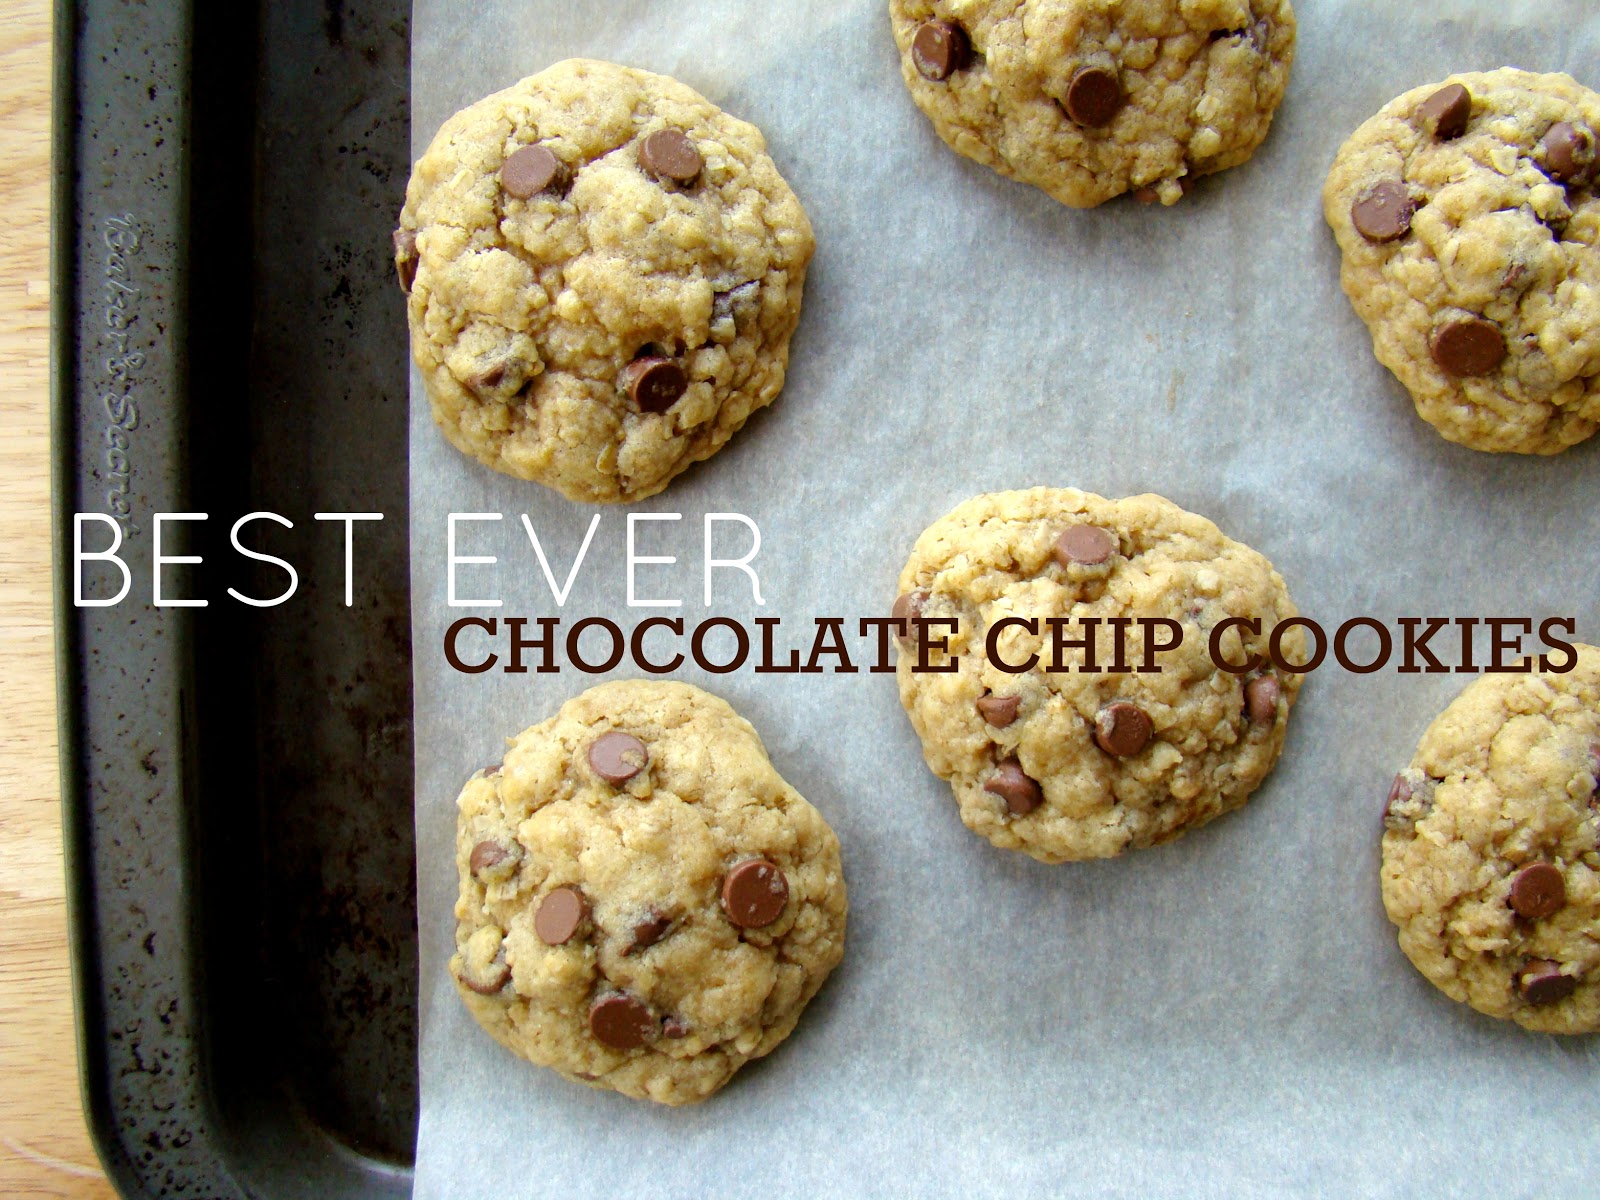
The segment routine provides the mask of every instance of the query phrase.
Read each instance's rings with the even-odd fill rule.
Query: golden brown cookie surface
[[[963,504],[923,533],[901,575],[896,614],[958,621],[959,629],[943,652],[927,645],[930,666],[960,659],[956,673],[918,671],[919,645],[902,640],[898,672],[901,699],[921,739],[929,768],[952,784],[964,824],[996,844],[1050,862],[1106,857],[1169,840],[1244,803],[1277,761],[1302,677],[1275,671],[1265,659],[1273,627],[1297,614],[1279,575],[1262,555],[1224,536],[1213,523],[1152,494],[1113,501],[1067,488],[985,494]],[[1219,638],[1228,662],[1243,665],[1255,654],[1262,664],[1237,676],[1220,669],[1210,655],[1211,632],[1232,617],[1259,621],[1257,634],[1231,625]],[[1097,673],[1086,672],[1086,651],[1070,647],[1058,656],[1050,620],[1060,618],[1063,643],[1093,636]],[[1285,658],[1302,662],[1300,629],[1284,637]],[[1172,643],[1181,630],[1181,645],[1146,659],[1146,648]],[[929,625],[930,638],[944,638],[946,628]],[[1172,623],[1145,626],[1139,618]]]
[[[1449,440],[1482,450],[1552,455],[1592,435],[1600,423],[1600,206],[1595,155],[1600,97],[1567,76],[1507,69],[1463,74],[1404,93],[1363,124],[1340,149],[1323,189],[1325,215],[1342,250],[1342,286],[1372,334],[1374,354],[1409,390],[1419,415]]]
[[[718,1091],[745,1062],[768,1053],[789,1035],[805,1006],[843,955],[847,899],[837,840],[821,815],[778,776],[753,729],[723,701],[686,684],[627,680],[601,685],[566,703],[555,717],[513,738],[503,763],[474,775],[458,798],[456,948],[449,968],[472,1015],[504,1046],[569,1078],[668,1104],[694,1103]]]
[[[1195,179],[1245,162],[1264,139],[1286,88],[1295,46],[1296,23],[1289,0],[923,0],[891,0],[890,13],[906,86],[945,142],[958,152],[1012,178],[1034,185],[1069,207],[1090,207],[1132,190],[1145,200],[1174,204]]]
[[[1475,681],[1429,725],[1408,768],[1396,777],[1384,817],[1382,897],[1403,952],[1438,989],[1478,1010],[1544,1033],[1600,1032],[1600,803],[1595,794],[1600,768],[1600,649],[1579,645],[1577,666],[1570,673],[1492,674]]]
[[[459,449],[501,472],[547,484],[574,500],[623,503],[656,494],[679,472],[719,450],[754,411],[772,402],[781,390],[814,242],[806,214],[770,159],[761,133],[673,79],[603,62],[569,59],[471,106],[447,121],[414,168],[395,241],[397,268],[407,293],[412,347],[441,430]]]

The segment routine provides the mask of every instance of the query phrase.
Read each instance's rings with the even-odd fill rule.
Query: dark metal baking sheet
[[[228,4],[147,0],[57,2],[54,367],[55,503],[63,791],[83,1085],[90,1126],[107,1171],[126,1196],[362,1196],[407,1194],[416,1132],[416,956],[407,541],[406,403],[402,305],[385,250],[408,167],[409,5],[402,0],[233,0]],[[122,512],[133,590],[117,607],[73,607],[73,513]],[[294,529],[254,525],[256,545],[296,564],[300,592],[281,608],[251,609],[227,598],[228,586],[262,597],[282,587],[275,567],[254,578],[227,542],[235,518],[262,509],[288,517]],[[204,565],[164,572],[173,593],[212,600],[206,609],[151,606],[152,514],[209,513],[163,550],[204,556]],[[359,528],[354,606],[343,607],[343,529],[312,518],[326,511],[382,511],[384,521]],[[88,595],[111,595],[120,581],[109,568],[88,570]]]

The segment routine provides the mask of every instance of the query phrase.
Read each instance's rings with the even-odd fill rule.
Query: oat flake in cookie
[[[1425,731],[1411,765],[1394,779],[1384,813],[1382,843],[1382,898],[1403,952],[1430,981],[1451,998],[1539,1033],[1600,1033],[1600,802],[1600,649],[1578,644],[1576,669],[1569,672],[1483,675],[1450,704]]]
[[[1091,207],[1131,190],[1142,201],[1175,204],[1196,179],[1245,162],[1263,141],[1288,83],[1297,28],[1289,0],[910,0],[890,0],[890,13],[906,86],[945,142],[958,152],[1007,176],[1034,185],[1069,207]]]
[[[1268,637],[1278,623],[1298,615],[1279,575],[1261,554],[1225,537],[1211,522],[1152,494],[1112,501],[1077,490],[1040,488],[978,496],[924,531],[901,575],[895,614],[959,620],[946,654],[933,645],[946,628],[924,626],[932,666],[959,657],[958,673],[914,672],[919,650],[915,632],[900,643],[898,678],[901,699],[921,739],[928,767],[952,784],[964,823],[995,844],[1050,862],[1101,858],[1164,842],[1243,804],[1277,762],[1302,678],[1276,672],[1266,660]],[[1179,624],[1182,647],[1155,656],[1160,672],[1116,671],[1112,619],[1163,618]],[[1095,673],[1085,673],[1083,651],[1067,648],[1061,673],[1052,673],[1051,617],[1065,618],[1064,638],[1082,638],[1082,618],[1098,618]],[[1259,619],[1259,636],[1235,628],[1222,635],[1221,647],[1230,662],[1263,661],[1244,675],[1232,675],[1214,666],[1208,649],[1212,630],[1229,617]],[[1007,673],[984,655],[990,628],[1005,618],[1035,618],[1039,634],[1011,625],[998,636],[999,657],[1016,667],[1037,653],[1038,665],[1019,674]],[[1145,642],[1141,627],[1127,620],[1126,666],[1143,666]],[[1303,631],[1296,628],[1282,639],[1289,661],[1304,661]],[[1155,633],[1164,645],[1173,637],[1164,626]]]
[[[456,447],[498,471],[549,485],[575,501],[625,502],[654,495],[690,464],[709,457],[781,390],[814,242],[807,215],[766,152],[761,133],[670,78],[603,62],[570,59],[489,97],[449,119],[414,168],[395,241],[396,268],[407,298],[412,348],[440,427]]]
[[[743,1064],[777,1047],[844,952],[846,894],[837,839],[821,815],[776,773],[754,729],[721,700],[687,684],[635,681],[603,684],[570,701],[552,718],[513,738],[503,762],[473,775],[458,798],[456,952],[448,965],[464,1001],[480,1024],[511,1051],[578,1081],[669,1104],[698,1102],[720,1089]]]
[[[1509,69],[1461,75],[1411,90],[1388,104],[1354,133],[1338,153],[1323,190],[1325,214],[1342,250],[1342,287],[1372,334],[1375,356],[1409,389],[1419,415],[1449,440],[1483,451],[1554,454],[1593,435],[1600,421],[1600,196],[1597,192],[1596,136],[1600,129],[1600,97],[1567,76]]]

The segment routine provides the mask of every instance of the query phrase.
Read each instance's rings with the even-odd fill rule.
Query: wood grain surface
[[[48,380],[51,27],[48,0],[0,0],[0,252],[0,1197],[114,1197],[86,1134],[78,1090],[61,849],[52,645]]]

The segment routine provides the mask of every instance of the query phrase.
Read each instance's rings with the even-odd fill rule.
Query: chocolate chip
[[[1351,214],[1353,225],[1368,241],[1383,243],[1401,238],[1409,232],[1417,206],[1407,186],[1401,181],[1387,180],[1375,184],[1360,195],[1352,205]]]
[[[1009,814],[1013,816],[1024,816],[1038,808],[1043,802],[1042,788],[1036,781],[1026,775],[1016,757],[1010,757],[999,763],[995,772],[984,786],[984,790],[999,797],[1005,801]]]
[[[1538,862],[1523,868],[1512,880],[1508,898],[1511,907],[1520,916],[1531,919],[1549,917],[1562,909],[1566,902],[1566,890],[1564,877],[1560,869],[1548,862]]]
[[[1417,823],[1431,812],[1437,782],[1416,768],[1409,768],[1396,776],[1391,786],[1383,815],[1383,825],[1388,830],[1404,833],[1410,833]]]
[[[579,891],[571,887],[560,887],[549,893],[541,902],[535,916],[534,925],[536,934],[546,944],[554,946],[565,944],[577,933],[588,913],[588,905]]]
[[[587,756],[590,766],[601,778],[614,785],[624,785],[646,767],[649,761],[649,753],[643,742],[633,735],[619,731],[610,731],[597,738],[589,747]]]
[[[1470,92],[1461,84],[1450,84],[1435,92],[1424,101],[1417,111],[1417,119],[1424,129],[1430,130],[1437,141],[1447,141],[1460,137],[1466,130],[1471,116],[1472,100]]]
[[[1385,806],[1384,815],[1386,821],[1396,809],[1404,805],[1413,798],[1413,789],[1405,775],[1401,773],[1396,775],[1392,783]]]
[[[1561,973],[1561,964],[1550,960],[1539,959],[1530,961],[1516,977],[1517,989],[1524,1000],[1532,1006],[1542,1006],[1556,1003],[1570,996],[1577,989],[1578,979]]]
[[[689,137],[677,129],[663,129],[648,135],[640,144],[638,158],[641,168],[658,180],[670,180],[685,184],[693,181],[703,168],[703,158]]]
[[[1116,73],[1105,68],[1086,66],[1076,72],[1069,83],[1064,108],[1074,122],[1087,127],[1101,127],[1109,124],[1123,106],[1125,99]]]
[[[500,774],[504,764],[503,761],[486,766],[483,770],[485,779],[492,778]]]
[[[621,952],[626,956],[643,950],[657,943],[671,926],[671,918],[652,907],[646,915],[634,924],[631,934],[631,943]]]
[[[475,391],[492,390],[499,387],[505,380],[508,364],[503,360],[465,381],[468,387]]]
[[[589,1011],[589,1028],[596,1040],[613,1049],[630,1050],[645,1045],[657,1033],[658,1023],[644,1002],[624,992],[615,992],[594,999]]]
[[[1149,716],[1138,705],[1125,701],[1115,701],[1103,707],[1097,715],[1095,723],[1095,742],[1107,753],[1117,757],[1131,757],[1144,749],[1153,736],[1153,724]]]
[[[1057,539],[1053,551],[1056,561],[1063,567],[1069,567],[1073,565],[1094,566],[1105,564],[1117,550],[1117,541],[1111,533],[1097,526],[1080,524],[1069,527]]]
[[[914,36],[911,49],[912,59],[917,71],[926,79],[936,82],[944,81],[967,64],[970,58],[970,44],[965,32],[957,25],[943,20],[929,20],[920,25]]]
[[[787,902],[789,891],[786,877],[777,865],[765,859],[752,859],[737,864],[726,875],[721,892],[722,907],[731,922],[741,928],[754,929],[770,925],[780,917]]]
[[[480,979],[472,976],[464,966],[459,977],[463,985],[475,993],[482,995],[493,995],[501,991],[510,980],[512,970],[502,957],[497,957],[489,966],[487,973]]]
[[[669,1039],[680,1039],[686,1037],[690,1032],[690,1028],[687,1023],[676,1017],[667,1017],[663,1023],[662,1032]]]
[[[624,389],[642,413],[664,413],[681,398],[688,386],[688,378],[680,365],[671,359],[663,357],[645,357],[633,361],[624,368],[620,378]]]
[[[398,280],[402,291],[408,295],[415,280],[417,264],[416,235],[414,231],[402,228],[394,231],[392,240]]]
[[[519,852],[513,851],[501,843],[493,840],[483,840],[474,846],[469,857],[469,866],[472,873],[477,874],[490,870],[520,856]]]
[[[902,645],[908,648],[914,647],[919,639],[919,630],[915,623],[923,614],[923,609],[929,597],[929,592],[920,589],[897,597],[890,614],[894,620],[905,622],[905,632],[897,635]]]
[[[500,171],[500,180],[503,191],[514,198],[526,199],[560,185],[565,181],[566,169],[558,157],[544,145],[527,145],[518,149],[505,160]]]
[[[1281,686],[1274,676],[1264,675],[1250,681],[1244,689],[1245,705],[1249,720],[1256,723],[1270,723],[1276,719],[1277,707],[1281,694]]]
[[[1020,705],[1020,697],[1016,695],[1003,696],[986,695],[976,700],[976,708],[984,720],[991,726],[998,728],[1006,728],[1016,720]]]
[[[715,293],[713,298],[711,323],[735,318],[738,311],[745,308],[755,300],[759,291],[759,281],[751,280],[736,286],[728,291]]]
[[[1558,182],[1567,183],[1579,180],[1594,163],[1593,135],[1586,130],[1582,130],[1567,122],[1560,122],[1550,128],[1545,137],[1545,166],[1550,177]]]
[[[1147,205],[1159,202],[1161,197],[1157,184],[1147,184],[1135,190],[1132,195],[1139,203]],[[1186,196],[1192,191],[1194,184],[1192,175],[1184,175],[1177,178],[1177,182],[1181,195]]]
[[[1442,370],[1455,377],[1472,377],[1490,374],[1500,366],[1507,354],[1504,336],[1499,327],[1490,321],[1475,316],[1451,320],[1437,328],[1430,339],[1431,355]]]

